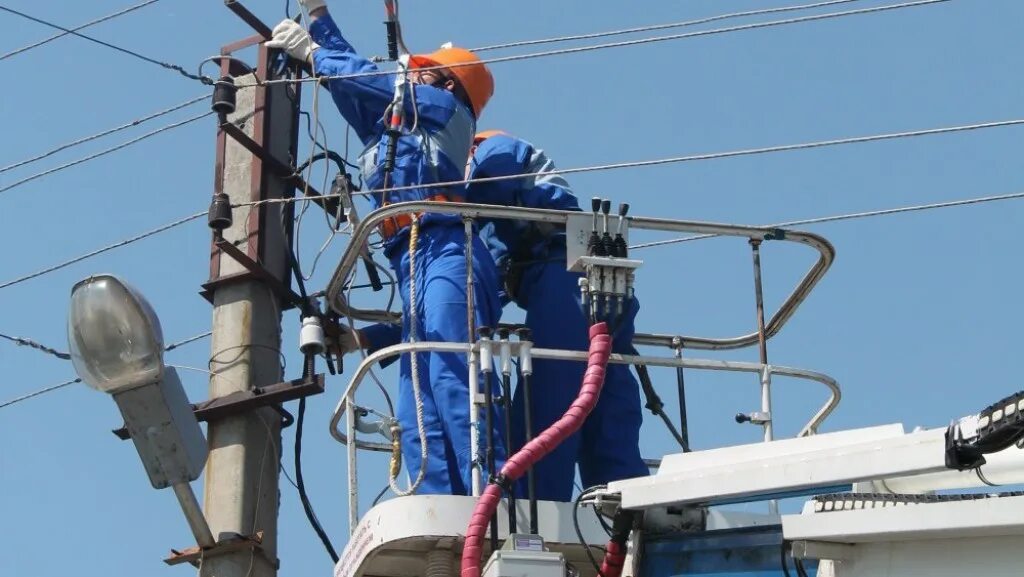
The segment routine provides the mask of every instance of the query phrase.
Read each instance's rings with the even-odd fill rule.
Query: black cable
[[[803,564],[803,560],[794,558],[794,563],[798,576],[799,577],[809,577]]]
[[[599,577],[605,577],[599,565],[590,548],[591,547],[586,541],[580,528],[578,516],[578,511],[581,499],[589,493],[593,488],[581,492],[574,501],[573,505],[572,516],[573,525],[579,542]]]
[[[612,535],[612,528],[607,522],[604,518],[604,516],[600,513],[596,507],[594,507],[593,510],[598,521],[601,526],[606,533],[610,538]]]
[[[788,552],[789,542],[784,540],[780,548],[780,560],[782,571],[785,577],[792,577],[788,567],[787,556]]]
[[[139,59],[179,73],[187,78],[198,81],[207,85],[212,85],[215,81],[208,77],[197,76],[190,73],[179,65],[163,62],[124,48],[92,37],[39,18],[18,11],[5,6],[0,6],[0,10],[10,13],[46,26],[60,30],[64,32],[98,44],[103,46],[129,55]]]
[[[301,465],[301,447],[306,398],[300,398],[296,422],[294,453],[294,463],[296,482],[299,494],[306,516],[334,563],[339,562],[339,557],[329,538],[320,524],[314,512],[305,489]]]
[[[376,506],[386,493],[390,486],[386,484],[382,489],[377,495],[373,501],[371,507]]]
[[[340,171],[344,173],[348,167],[358,170],[358,166],[347,161],[336,152],[331,150],[325,149],[319,145],[323,151],[313,155],[307,160],[296,168],[296,173],[301,173],[314,162],[322,160],[326,158],[334,162]]]
[[[126,8],[114,13],[98,18],[77,26],[73,29],[77,31],[114,19],[155,3],[160,0],[148,0]],[[67,35],[67,33],[61,33],[49,37],[6,53],[0,56],[0,61],[44,45]]]
[[[646,402],[645,407],[654,415],[660,417],[672,436],[679,444],[683,448],[685,452],[689,450],[688,444],[676,428],[669,417],[664,411],[664,406],[654,387],[648,370],[645,365],[638,364],[634,366],[637,373]],[[639,353],[635,347],[631,346],[629,350],[633,355],[639,356]]]

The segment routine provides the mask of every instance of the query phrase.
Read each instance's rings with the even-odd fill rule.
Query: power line
[[[959,200],[878,210],[790,221],[771,225],[769,227],[783,227],[869,218],[911,212],[962,206],[1024,198],[1024,192],[1016,192],[1007,194],[981,197]],[[708,234],[685,237],[639,244],[628,247],[632,250],[679,243],[716,237],[720,235]]]
[[[485,46],[472,49],[473,52],[481,52],[518,47],[607,37],[694,26],[724,20],[745,17],[811,9],[840,4],[856,2],[862,0],[831,0],[825,2],[746,11],[719,15],[692,20],[609,31],[513,42]]]
[[[0,409],[10,406],[53,391],[59,390],[68,386],[83,382],[79,377],[71,380],[47,387],[6,401],[0,405]]]
[[[1013,120],[913,131],[778,146],[632,162],[627,162],[557,170],[557,174],[573,174],[627,168],[631,168],[760,154],[813,148],[956,132],[1024,124],[1024,119]],[[0,284],[2,289],[39,277],[114,249],[160,233],[207,215],[205,210],[141,234],[90,252],[28,275]],[[364,191],[352,194],[367,195],[407,190],[437,188],[465,185],[470,181],[460,180]],[[516,175],[479,178],[471,181],[477,183],[521,179],[539,176],[546,173],[536,172]],[[265,204],[303,202],[305,198],[282,198],[234,204],[233,208]],[[337,198],[342,195],[325,194],[322,198]]]
[[[799,17],[678,34],[595,45],[554,50],[486,59],[481,59],[479,63],[490,64],[515,61],[639,45],[742,31],[866,14],[945,3],[952,0],[918,0],[918,1]],[[377,76],[393,75],[395,71],[385,70],[377,70],[365,72],[330,76],[307,77],[296,79],[280,79],[263,81],[262,85],[290,83],[319,82],[326,80],[341,80]],[[440,70],[463,66],[470,66],[478,64],[474,62],[419,68],[420,71]],[[256,84],[238,84],[239,89],[256,86]]]
[[[207,332],[196,335],[187,339],[182,340],[172,344],[165,347],[165,352],[171,351],[179,347],[208,337],[212,335],[212,331],[207,331]]]
[[[207,215],[207,211],[204,210],[140,234],[92,251],[38,271],[0,284],[0,289],[7,288],[61,269],[117,248],[125,246],[171,229]]]
[[[53,23],[4,6],[0,5],[0,10],[16,15],[34,22],[60,30],[64,32],[131,56],[141,60],[176,72],[190,79],[202,82],[203,84],[212,85],[214,81],[210,78],[192,74],[179,65],[169,63],[145,56],[139,53],[95,38],[75,31]]]
[[[0,404],[0,409],[4,408],[47,393],[62,389],[71,385],[83,382],[81,378],[77,378],[49,386],[27,394],[11,399]],[[211,335],[210,331],[174,343],[164,348],[165,352],[201,339]]]
[[[4,173],[16,168],[44,159],[62,151],[132,127],[136,127],[148,121],[171,113],[201,101],[209,98],[209,94],[204,94],[181,103],[110,129],[66,143],[39,155],[0,168],[0,174]]]
[[[161,133],[183,126],[211,115],[213,111],[208,111],[181,121],[165,126],[120,144],[87,156],[26,177],[11,184],[0,188],[0,194],[37,179],[106,155],[123,149]]]
[[[129,7],[114,13],[99,18],[75,27],[71,31],[78,31],[100,23],[108,21],[129,13],[152,4],[160,0],[149,0]],[[70,32],[63,32],[31,44],[11,51],[0,56],[0,61],[4,60],[13,56],[33,49],[70,34]]]
[[[385,193],[420,189],[443,188],[464,185],[470,182],[479,183],[523,179],[550,174],[558,174],[562,175],[619,169],[644,167],[774,153],[889,140],[968,131],[1024,124],[1024,119],[1009,120],[948,127],[872,135],[748,149],[672,157],[652,160],[616,163],[556,170],[549,172],[539,172],[481,178],[404,186],[355,192],[354,195],[374,195]],[[234,207],[255,206],[263,204],[301,202],[304,198],[271,199],[235,204]],[[337,195],[325,194],[321,198],[327,199],[341,196]]]
[[[39,343],[31,339],[20,337],[11,336],[0,333],[0,338],[10,341],[20,346],[26,346],[56,357],[57,358],[63,360],[70,360],[70,354],[61,352],[57,350]]]

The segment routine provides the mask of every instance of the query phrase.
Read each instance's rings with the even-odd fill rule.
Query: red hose
[[[532,466],[580,428],[597,403],[605,378],[605,372],[612,346],[606,322],[591,325],[589,332],[590,343],[587,368],[577,397],[562,417],[507,460],[498,477],[508,483],[516,481]],[[480,577],[482,553],[484,538],[490,519],[494,515],[501,498],[501,487],[495,482],[487,486],[474,509],[466,534],[461,561],[461,577]]]

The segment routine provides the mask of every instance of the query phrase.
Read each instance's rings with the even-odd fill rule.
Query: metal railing
[[[383,452],[391,452],[392,447],[390,443],[361,440],[357,439],[356,420],[348,408],[356,406],[355,395],[374,364],[405,353],[435,352],[463,353],[478,356],[478,346],[465,343],[418,342],[394,345],[379,350],[367,356],[355,371],[331,418],[329,429],[332,437],[346,446],[350,526],[354,528],[358,520],[359,511],[358,498],[358,473],[357,452],[361,450]],[[747,362],[707,359],[685,359],[644,355],[633,355],[611,354],[610,363],[668,367],[681,367],[686,369],[754,373],[762,377],[776,375],[818,382],[828,388],[830,396],[801,429],[797,436],[813,435],[841,401],[841,390],[835,379],[819,372],[784,366]],[[537,359],[551,359],[567,361],[586,361],[587,352],[556,349],[532,348],[532,356]],[[511,343],[514,350],[519,343]],[[340,428],[344,417],[344,431]]]
[[[612,354],[611,363],[703,370],[758,373],[761,386],[761,410],[752,421],[763,426],[765,442],[773,440],[771,408],[771,387],[773,375],[817,381],[830,390],[829,398],[800,431],[799,436],[812,435],[840,402],[841,392],[834,379],[821,373],[771,364],[768,360],[766,342],[780,331],[831,266],[836,252],[827,240],[815,234],[770,227],[759,227],[631,216],[625,217],[629,228],[679,233],[709,234],[747,239],[752,249],[756,311],[756,331],[727,338],[635,333],[633,344],[666,347],[676,352],[672,357]],[[374,211],[354,229],[352,238],[326,290],[327,301],[333,310],[352,319],[392,323],[400,323],[400,315],[387,311],[358,309],[347,302],[344,293],[371,233],[381,223],[397,216],[418,213],[435,213],[461,216],[466,234],[467,268],[467,295],[473,291],[472,267],[469,263],[473,233],[470,221],[479,218],[525,220],[566,226],[572,218],[580,217],[580,212],[469,204],[418,201],[393,204]],[[353,376],[331,419],[330,434],[347,447],[350,527],[354,530],[359,519],[357,454],[359,450],[392,452],[392,444],[357,439],[357,418],[349,408],[356,407],[355,396],[364,378],[375,363],[397,355],[430,351],[466,354],[469,368],[471,443],[474,456],[480,453],[477,425],[480,399],[478,372],[480,347],[476,343],[412,342],[387,347],[365,357]],[[795,242],[809,246],[818,252],[818,258],[774,314],[766,321],[763,307],[760,254],[761,244],[767,241]],[[713,350],[737,349],[757,344],[761,362],[747,362],[681,358],[682,349]],[[587,352],[556,349],[532,349],[533,358],[569,361],[586,361]],[[481,466],[478,458],[473,461],[473,495],[479,494]],[[468,321],[472,328],[472,310],[469,306]],[[345,417],[345,431],[338,428]]]
[[[373,211],[354,229],[352,238],[333,275],[326,292],[327,301],[335,312],[357,320],[398,323],[400,315],[387,311],[355,308],[345,301],[344,293],[346,285],[360,257],[360,248],[366,244],[373,230],[385,220],[401,215],[428,213],[456,215],[473,219],[481,218],[512,219],[565,225],[571,216],[580,215],[579,211],[566,211],[460,203],[443,203],[420,201],[393,204]],[[771,227],[759,227],[680,220],[627,216],[628,228],[677,233],[709,234],[746,238],[750,240],[792,242],[811,246],[820,256],[778,309],[765,324],[765,337],[770,338],[779,332],[831,266],[836,252],[826,239],[816,234]],[[735,349],[758,344],[759,332],[755,331],[747,334],[723,338],[677,335],[637,334],[635,344],[671,346],[676,342],[688,349],[719,350]]]

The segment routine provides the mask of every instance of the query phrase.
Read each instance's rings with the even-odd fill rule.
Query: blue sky
[[[480,128],[503,128],[537,143],[563,168],[1020,118],[1022,53],[1019,32],[1024,6],[1012,0],[960,0],[907,10],[495,65],[497,91]],[[1008,202],[808,227],[832,240],[838,255],[832,270],[769,348],[771,362],[827,372],[843,385],[844,401],[824,431],[893,422],[936,427],[1019,389],[1014,363],[1021,320],[1018,234],[1024,203]],[[74,573],[85,576],[189,572],[159,563],[169,549],[188,546],[191,537],[171,493],[151,490],[132,448],[108,433],[120,423],[114,404],[105,396],[78,385],[0,410],[0,532],[4,537],[0,574],[45,577]],[[580,197],[600,195],[632,203],[634,214],[756,224],[1024,190],[1019,158],[1021,127],[574,176],[570,180]],[[210,119],[162,134],[130,148],[0,194],[0,283],[206,208],[213,183],[214,125]],[[206,88],[175,74],[75,38],[66,38],[0,62],[5,91],[0,103],[0,166],[203,94]],[[207,279],[209,234],[202,220],[0,292],[0,332],[33,338],[63,350],[69,287],[96,271],[122,274],[149,296],[171,341],[208,331],[212,311],[196,292]],[[413,49],[427,51],[450,39],[469,46],[676,21],[788,3],[722,0],[629,3],[597,1],[474,3],[441,0],[403,5],[405,37]],[[646,262],[637,279],[642,306],[637,330],[722,336],[752,330],[754,315],[748,246],[740,240],[713,240],[638,251]],[[98,37],[187,68],[251,32],[218,2],[163,1],[90,31]],[[320,518],[339,547],[346,533],[344,451],[326,433],[327,420],[348,379],[336,377],[310,406],[304,447],[306,481]],[[696,449],[757,441],[761,430],[732,422],[733,414],[757,408],[759,387],[752,376],[689,373],[690,436]],[[282,483],[281,575],[328,575],[331,568],[290,487]],[[0,341],[0,401],[74,376],[70,364]],[[814,258],[807,248],[768,243],[763,251],[767,305],[776,308]],[[331,6],[345,34],[366,55],[385,51],[381,5],[334,0]],[[793,436],[826,396],[819,387],[779,379],[775,398],[776,434]],[[68,26],[123,8],[122,1],[37,2],[10,0],[6,5]],[[0,176],[0,186],[204,110],[201,104],[146,125]],[[1,53],[52,34],[48,29],[0,12]],[[328,230],[312,210],[303,229],[303,261],[310,262]],[[669,435],[650,418],[643,432],[647,457],[673,451]],[[167,355],[170,363],[204,367],[210,346],[206,340]],[[325,98],[321,110],[332,148],[341,148],[345,126]],[[383,483],[385,463],[363,458],[364,492],[374,495]],[[251,0],[246,4],[269,24],[284,16],[284,2]],[[298,360],[295,315],[285,317],[285,347],[294,378]],[[311,285],[324,285],[345,243],[342,239],[328,251]],[[655,382],[668,406],[675,406],[674,372],[656,369]],[[193,400],[205,398],[206,376],[189,372],[182,376]],[[756,348],[705,357],[756,360]],[[381,305],[380,295],[361,294],[363,306]],[[868,0],[830,10],[882,5]]]

